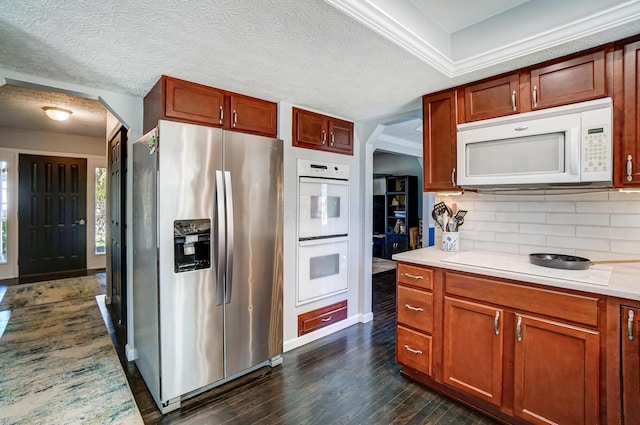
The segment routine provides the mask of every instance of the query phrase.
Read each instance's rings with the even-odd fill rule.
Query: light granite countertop
[[[405,252],[393,255],[393,259],[397,261],[478,274],[561,288],[588,292],[640,301],[640,268],[622,265],[594,265],[585,270],[563,270],[544,267],[531,264],[527,255],[518,255],[481,251],[469,251],[447,252],[435,247],[430,247]]]

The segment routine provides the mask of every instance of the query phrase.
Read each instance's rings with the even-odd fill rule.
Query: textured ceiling
[[[6,84],[0,87],[0,127],[10,127],[26,129],[37,131],[65,133],[104,138],[106,130],[106,110],[98,100],[86,99],[62,93],[49,91]],[[60,122],[49,119],[44,113],[42,108],[46,106],[52,106],[70,110],[72,114],[68,120]]]
[[[335,7],[333,0],[137,0],[86,1],[64,0],[1,0],[0,5],[0,67],[8,70],[142,97],[163,74],[275,101],[283,101],[359,121],[420,109],[420,95],[523,66],[640,31],[640,25],[634,22],[621,29],[614,28],[604,36],[580,39],[564,44],[554,44],[552,48],[528,52],[523,56],[452,78],[446,76],[434,67]],[[461,3],[457,0],[446,4],[450,7],[432,13],[441,16],[458,14],[453,6]],[[385,0],[388,5],[415,3],[436,4],[427,0]],[[520,1],[483,0],[508,6]],[[469,25],[471,21],[462,22],[454,20],[442,25]],[[522,5],[544,2],[549,0],[532,0]],[[473,3],[476,9],[484,3],[479,0]],[[552,5],[546,15],[554,16]],[[507,34],[504,43],[513,43]],[[614,0],[601,0],[610,5]],[[370,5],[372,0],[361,1]]]

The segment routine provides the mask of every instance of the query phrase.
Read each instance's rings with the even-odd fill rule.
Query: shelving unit
[[[385,257],[390,259],[393,254],[409,250],[409,233],[411,228],[418,226],[418,207],[417,176],[388,176],[386,180],[385,207],[385,237],[386,241],[385,246]]]

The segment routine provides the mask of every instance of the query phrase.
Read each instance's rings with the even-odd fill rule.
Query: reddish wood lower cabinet
[[[504,310],[477,303],[445,297],[444,316],[444,340],[443,381],[447,384],[466,392],[495,405],[501,406],[502,402],[503,341],[503,324]]]
[[[515,424],[603,424],[617,415],[608,415],[607,409],[620,409],[619,390],[613,387],[608,395],[606,389],[607,382],[614,381],[607,363],[610,355],[619,351],[607,349],[603,331],[610,331],[606,297],[521,282],[410,264],[400,263],[398,269],[398,312],[396,358],[402,366],[404,375],[479,410],[504,423]],[[640,406],[640,344],[630,344],[625,360],[623,349],[623,370],[630,369],[628,377],[630,391],[624,396],[629,402],[629,417],[635,420],[637,411],[633,403]],[[428,311],[429,327],[425,328],[415,311],[407,311],[405,304]],[[421,279],[407,280],[407,274],[414,276],[430,276],[428,290],[415,286]]]
[[[345,300],[323,307],[298,315],[298,336],[301,336],[332,324],[347,318],[347,300]]]
[[[634,307],[623,305],[621,308],[621,313],[620,317],[621,321],[621,333],[620,338],[621,350],[622,401],[623,420],[624,424],[640,424],[640,307]]]
[[[516,319],[516,335],[514,365],[514,414],[535,424],[547,424],[586,425],[599,423],[599,385],[600,381],[599,368],[600,357],[599,332],[588,330],[558,322],[517,314]]]

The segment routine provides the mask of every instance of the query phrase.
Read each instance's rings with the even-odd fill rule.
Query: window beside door
[[[94,253],[97,255],[106,254],[106,188],[106,168],[102,167],[95,167],[95,194],[94,198],[95,212],[94,247]]]

